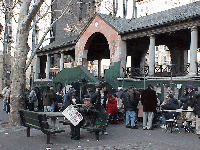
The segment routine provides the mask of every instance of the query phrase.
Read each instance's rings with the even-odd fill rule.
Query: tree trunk
[[[12,126],[16,126],[21,125],[20,116],[18,110],[20,109],[24,109],[25,107],[25,89],[26,85],[25,78],[26,80],[25,71],[26,62],[28,51],[28,37],[31,23],[43,2],[45,0],[36,0],[36,1],[33,6],[29,9],[31,2],[31,0],[23,0],[20,6],[21,6],[19,16],[17,32],[16,39],[16,47],[14,53],[14,59],[12,63],[11,70],[11,86],[10,107],[10,115],[9,124]]]
[[[10,107],[10,115],[9,124],[12,126],[16,126],[21,124],[20,121],[20,117],[18,111],[20,109],[24,109],[25,103],[25,94],[24,96],[26,83],[25,80],[25,71],[24,69],[26,61],[27,53],[27,33],[21,32],[23,33],[18,32],[17,36],[16,49],[14,56],[14,60],[12,64],[11,78],[12,78],[11,88]]]

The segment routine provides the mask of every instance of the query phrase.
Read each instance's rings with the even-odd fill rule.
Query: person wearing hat
[[[154,116],[155,111],[156,113],[157,102],[157,98],[156,93],[153,89],[153,85],[149,84],[147,88],[143,92],[142,90],[141,97],[141,102],[143,106],[143,130],[153,130],[152,123]]]
[[[189,88],[185,87],[183,93],[183,94],[180,99],[181,103],[180,105],[182,109],[186,110],[188,106],[187,103],[189,96],[188,89]]]
[[[64,99],[65,101],[64,105],[65,103],[65,107],[66,109],[69,105],[73,104],[72,101],[72,95],[76,94],[75,93],[75,89],[74,88],[70,88],[69,92],[65,94]],[[74,97],[76,97],[75,95]]]
[[[165,104],[161,105],[161,109],[166,110],[175,110],[180,108],[177,98],[176,100],[172,94],[170,94],[167,96],[167,100]],[[167,121],[169,119],[174,119],[174,117],[177,118],[178,114],[177,112],[165,112],[164,115]]]
[[[83,115],[83,121],[76,126],[75,126],[72,124],[70,124],[71,132],[71,139],[74,140],[79,140],[80,138],[80,127],[83,122],[83,124],[83,126],[86,127],[90,126],[94,126],[94,121],[95,111],[96,111],[94,107],[90,102],[91,99],[89,98],[85,98],[83,99],[84,103],[83,107],[74,108],[78,111]]]
[[[91,102],[91,98],[85,98],[83,99],[84,103],[83,107],[78,108],[78,112],[79,110],[82,114],[84,119],[83,120],[83,126],[87,127],[88,126],[92,126],[94,125],[94,121],[95,111],[96,111],[94,107],[91,103],[90,100]]]
[[[194,91],[194,87],[191,85],[189,85],[188,88],[188,96],[189,94],[187,102],[188,108],[186,109],[190,110],[194,110],[194,107],[196,103],[196,92]],[[195,125],[195,120],[194,122],[195,114],[192,112],[187,112],[186,115],[186,119],[190,120],[194,120],[192,121],[192,125],[190,125],[194,127]]]

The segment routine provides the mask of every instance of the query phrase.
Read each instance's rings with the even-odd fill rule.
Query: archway
[[[88,39],[84,49],[87,51],[87,59],[88,65],[87,63],[88,69],[89,71],[96,76],[98,75],[99,78],[103,76],[104,72],[104,71],[110,64],[109,60],[107,59],[110,59],[110,53],[109,46],[108,42],[106,38],[103,34],[99,32],[96,32],[92,34]],[[105,60],[107,60],[107,62],[105,65]]]

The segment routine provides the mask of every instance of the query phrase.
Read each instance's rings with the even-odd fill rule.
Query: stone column
[[[65,53],[61,52],[60,63],[60,72],[64,67],[64,54]]]
[[[185,67],[188,63],[188,50],[183,50],[183,63]]]
[[[46,69],[46,79],[49,79],[50,69],[50,54],[47,54],[47,58]]]
[[[40,67],[40,57],[36,54],[34,58],[34,66],[33,67],[34,79],[39,79]]]
[[[146,58],[144,54],[141,59],[140,66],[141,69],[142,67],[142,72],[140,73],[144,74],[145,72],[144,73],[145,65]]]
[[[155,38],[152,34],[152,36],[150,36],[150,40],[149,51],[149,76],[153,76],[154,75],[155,65]]]
[[[189,75],[193,76],[196,75],[197,71],[197,56],[198,40],[198,30],[196,26],[194,27],[192,27],[191,30],[191,38],[190,53],[190,70]]]
[[[124,72],[126,69],[126,63],[127,53],[126,42],[125,41],[121,41],[121,50],[120,48],[121,55],[121,59],[120,72],[120,77],[123,77],[123,69],[125,69]]]

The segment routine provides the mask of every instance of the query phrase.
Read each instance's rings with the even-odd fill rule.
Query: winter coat
[[[69,105],[74,105],[72,101],[72,95],[75,93],[71,93],[69,92],[66,97],[65,103],[64,104],[66,109]],[[80,102],[78,98],[76,98],[76,104],[80,104]],[[76,96],[75,95],[75,97],[76,97]]]
[[[189,107],[188,106],[187,102],[189,98],[189,93],[187,91],[187,93],[183,95],[180,99],[181,103],[181,107],[185,110]]]
[[[53,95],[50,91],[45,91],[42,96],[43,98],[43,105],[46,106],[51,106],[52,105],[54,96]]]
[[[38,101],[38,100],[35,90],[31,90],[31,91],[28,97],[29,99],[29,103],[33,103],[37,101]]]
[[[105,109],[106,109],[107,96],[107,92],[104,92],[104,98],[102,106],[101,103],[101,96],[100,91],[96,91],[92,96],[91,98],[91,102],[94,106],[96,110]]]
[[[54,90],[50,90],[50,91],[53,95],[53,101],[56,102],[56,97],[57,99],[56,92],[55,94]]]
[[[88,126],[93,126],[94,124],[95,115],[95,111],[96,111],[93,105],[91,103],[89,104],[86,106],[85,106],[78,108],[78,110],[83,116],[83,126],[87,127]]]
[[[190,94],[189,92],[189,96],[187,101],[187,105],[191,107],[192,108],[194,108],[196,100],[195,99],[196,96],[194,95],[196,95],[194,91],[193,90]]]
[[[195,99],[194,108],[194,114],[199,116],[200,118],[200,93],[199,91],[196,95],[195,93],[194,101]]]
[[[137,94],[135,93],[134,92],[135,104],[137,108],[138,111],[139,107],[138,105],[140,100],[140,94],[138,92]]]
[[[107,109],[106,113],[109,113],[114,115],[118,113],[117,102],[115,99],[115,98],[112,97],[112,95],[107,95],[108,99]]]
[[[137,106],[139,101],[136,101],[134,95],[134,93],[129,91],[124,94],[124,99],[123,104],[124,102],[124,107],[125,111],[136,111],[137,110]]]
[[[72,94],[74,93],[69,92],[65,94],[65,101],[64,105],[65,103],[65,108],[66,108],[70,105],[72,104]]]
[[[4,97],[8,88],[7,87],[7,86],[3,89],[2,94]]]
[[[156,92],[150,88],[148,88],[144,90],[141,94],[141,102],[143,106],[143,112],[154,112],[156,111],[157,101]]]
[[[162,109],[167,110],[175,110],[180,108],[179,104],[177,100],[178,99],[172,98],[166,103],[167,104],[161,105]],[[175,117],[173,116],[177,117],[178,115],[178,113],[176,112],[165,112],[164,114],[167,120],[168,119],[172,119]],[[174,116],[173,115],[174,113]]]
[[[118,98],[122,99],[124,94],[124,92],[121,88],[116,94]]]
[[[11,89],[9,87],[6,91],[5,95],[4,96],[3,101],[9,103],[10,101],[10,97]]]

